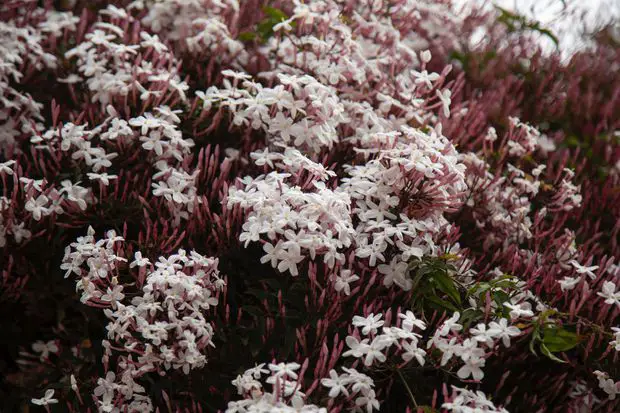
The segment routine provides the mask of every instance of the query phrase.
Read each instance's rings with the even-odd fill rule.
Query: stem
[[[417,409],[418,407],[417,403],[411,389],[410,388],[404,376],[400,370],[401,369],[396,369],[397,372],[407,391],[412,401],[415,408]]]

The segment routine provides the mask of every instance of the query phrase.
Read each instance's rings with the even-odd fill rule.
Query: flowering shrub
[[[1,396],[3,411],[138,412],[378,412],[614,412],[620,408],[620,75],[620,47],[612,29],[599,31],[595,49],[578,52],[565,63],[558,54],[544,55],[530,35],[511,23],[506,12],[460,11],[450,1],[366,0],[177,0],[61,1],[7,0],[0,7],[0,216]],[[485,40],[473,47],[468,40],[476,30],[485,30]]]

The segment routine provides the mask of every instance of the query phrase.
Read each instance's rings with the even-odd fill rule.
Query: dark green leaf
[[[575,347],[579,342],[579,338],[577,334],[554,325],[548,325],[543,328],[543,343],[550,352],[560,352],[569,350]]]
[[[262,10],[266,15],[275,20],[280,21],[286,20],[288,17],[282,10],[272,7],[268,6],[264,6]]]
[[[238,35],[238,40],[243,41],[241,42],[246,42],[250,41],[255,40],[258,34],[254,32],[246,31],[247,32],[243,32]]]
[[[431,295],[431,296],[424,297],[430,302],[440,309],[444,310],[447,309],[458,313],[459,309],[451,303],[438,297],[438,296]]]
[[[437,273],[433,275],[433,280],[436,282],[439,289],[450,297],[456,303],[460,305],[461,303],[461,298],[454,281],[447,273]]]
[[[562,363],[566,363],[567,362],[563,360],[554,355],[548,348],[544,343],[541,343],[540,347],[543,354],[552,360]]]
[[[467,308],[461,315],[460,322],[466,330],[475,322],[482,318],[485,315],[482,311],[471,308]]]
[[[539,325],[535,325],[534,329],[532,333],[532,338],[529,344],[529,348],[532,354],[537,355],[537,354],[534,348],[536,342],[540,340],[541,336],[540,335]]]
[[[245,305],[241,307],[243,311],[255,317],[259,318],[263,318],[264,316],[264,312],[258,307],[250,305]]]
[[[491,295],[494,301],[502,308],[504,308],[503,303],[507,302],[510,300],[510,296],[505,292],[500,290],[498,291],[492,291]]]

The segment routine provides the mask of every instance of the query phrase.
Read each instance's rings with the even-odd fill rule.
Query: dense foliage
[[[573,412],[614,412],[620,409],[620,45],[617,26],[601,29],[591,47],[566,58],[542,52],[533,35],[557,37],[539,24],[501,9],[460,11],[448,0],[183,0],[55,1],[5,0],[0,9],[0,411],[109,412]],[[473,46],[469,39],[484,29],[483,41]]]

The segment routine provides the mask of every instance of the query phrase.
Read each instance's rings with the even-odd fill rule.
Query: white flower
[[[273,32],[277,32],[281,30],[288,31],[286,32],[292,31],[293,27],[290,23],[295,19],[290,18],[292,19],[285,20],[273,26]]]
[[[437,331],[438,336],[445,336],[449,334],[449,332],[457,332],[462,330],[462,325],[457,323],[460,317],[460,312],[455,312],[452,317],[445,321],[444,322],[441,327]]]
[[[426,352],[422,349],[418,348],[416,344],[412,342],[404,342],[401,344],[402,348],[406,350],[402,355],[403,360],[408,362],[415,357],[419,364],[422,366],[425,364],[425,358]]]
[[[369,257],[369,265],[374,267],[376,264],[378,259],[383,262],[386,259],[382,253],[387,249],[387,243],[378,245],[368,245],[358,248],[356,252],[356,255],[361,258]],[[391,275],[394,270],[389,268],[391,267],[387,266],[383,268],[385,268],[386,274],[389,277],[384,278],[384,285],[389,286],[394,282],[394,278],[396,278]],[[396,258],[391,261],[396,265],[397,263],[395,262]]]
[[[366,349],[366,356],[364,360],[364,365],[370,367],[373,363],[375,359],[381,362],[386,362],[386,355],[382,352],[387,346],[386,342],[382,336],[378,336],[374,338],[374,339]]]
[[[479,342],[484,342],[487,346],[492,347],[494,342],[493,339],[496,335],[488,330],[486,324],[480,323],[474,328],[470,328],[470,333],[474,335],[473,339]]]
[[[445,366],[449,360],[453,357],[456,352],[460,350],[458,345],[456,343],[456,337],[452,337],[449,341],[440,340],[436,340],[434,344],[443,352],[442,357],[440,364],[441,366]],[[430,339],[428,343],[428,349],[430,346],[434,342]]]
[[[610,343],[611,346],[614,347],[617,352],[620,352],[620,327],[611,327],[612,330],[614,335],[614,339]]]
[[[40,359],[43,360],[49,358],[50,353],[56,354],[60,351],[55,341],[52,340],[45,343],[42,341],[38,341],[33,344],[32,348],[35,352],[40,353]]]
[[[330,378],[325,378],[321,379],[321,384],[326,387],[330,388],[329,397],[334,398],[338,396],[341,392],[345,396],[349,397],[349,393],[346,387],[345,388],[346,383],[337,373],[333,368],[329,373]]]
[[[451,90],[447,89],[446,89],[442,91],[437,90],[436,93],[437,96],[440,100],[442,105],[443,113],[445,117],[449,117],[450,115],[451,94]]]
[[[150,264],[150,262],[148,258],[143,258],[141,253],[142,252],[138,251],[134,254],[134,259],[135,260],[130,263],[130,268],[133,268],[137,266],[139,267],[143,267],[149,264]]]
[[[101,30],[95,30],[91,33],[86,34],[85,39],[96,45],[105,45],[109,44],[109,41],[116,39],[117,36],[113,34],[107,34]]]
[[[26,202],[25,207],[26,210],[32,213],[33,218],[37,221],[41,220],[42,215],[47,215],[50,211],[47,207],[49,200],[45,195],[41,194],[35,199],[31,198]]]
[[[362,334],[367,335],[371,333],[376,335],[377,329],[384,325],[384,321],[381,320],[382,314],[373,315],[375,314],[373,312],[366,317],[354,316],[352,320],[352,324],[357,327],[362,327]]]
[[[570,290],[574,289],[581,279],[578,277],[565,277],[561,280],[557,280],[560,285],[562,291]]]
[[[101,296],[101,300],[110,302],[115,303],[122,300],[126,296],[121,292],[123,291],[123,287],[121,285],[117,285],[112,288],[108,287],[106,292],[105,294]]]
[[[261,363],[259,364],[255,364],[255,367],[254,367],[245,371],[246,374],[250,374],[255,379],[260,379],[261,375],[269,373],[269,370],[265,369],[264,370],[265,363]]]
[[[359,280],[359,277],[351,272],[351,270],[342,270],[340,275],[336,276],[336,280],[334,284],[334,287],[337,292],[343,291],[346,296],[350,295],[351,291],[349,283]]]
[[[426,329],[425,323],[421,320],[417,319],[411,310],[407,310],[405,314],[401,313],[397,315],[399,318],[403,319],[402,323],[402,327],[407,331],[412,332],[414,327],[418,327],[421,331]]]
[[[55,390],[51,389],[47,389],[45,393],[44,397],[40,399],[32,399],[31,402],[36,405],[46,406],[50,404],[53,404],[58,403],[58,400],[53,398]]]
[[[350,350],[343,353],[343,357],[353,356],[357,358],[361,357],[366,354],[370,346],[369,344],[369,339],[364,339],[360,342],[355,336],[347,336],[345,341]]]
[[[80,182],[74,183],[69,180],[63,180],[61,183],[62,188],[59,192],[65,194],[68,200],[77,203],[81,210],[85,210],[87,207],[86,198],[89,193],[89,189],[83,187],[77,184]]]
[[[11,160],[4,162],[0,162],[0,175],[4,174],[13,175],[13,169],[10,167],[16,163],[16,161],[12,160]]]
[[[260,262],[263,263],[270,262],[272,267],[275,268],[277,267],[278,260],[283,251],[282,245],[282,241],[278,241],[275,246],[268,242],[263,245],[263,250],[266,254],[265,256],[261,257]]]
[[[293,119],[285,116],[282,112],[278,112],[274,118],[270,120],[269,133],[279,133],[286,143],[289,141],[291,137],[292,127],[294,123]]]
[[[512,321],[520,317],[530,318],[534,315],[531,309],[531,303],[525,302],[518,304],[512,304],[508,302],[504,302],[504,306],[511,309],[510,314]]]
[[[590,267],[583,266],[576,261],[572,259],[569,263],[575,268],[578,274],[585,274],[593,280],[596,279],[596,275],[593,271],[597,270],[600,266],[588,266]]]
[[[412,73],[416,79],[414,83],[419,84],[423,83],[430,89],[434,88],[432,82],[440,78],[439,74],[435,73],[430,73],[430,74],[425,70],[421,71],[423,72],[418,72],[414,70],[413,69]]]
[[[300,247],[297,245],[294,246],[291,246],[280,255],[279,259],[281,260],[278,264],[277,268],[279,272],[284,272],[288,270],[293,277],[298,275],[297,263],[298,265],[304,258],[301,254]]]
[[[136,117],[129,120],[129,124],[134,127],[140,127],[141,135],[146,135],[149,129],[155,129],[159,128],[164,125],[164,120],[156,118],[150,113],[145,113],[145,115]]]
[[[490,142],[495,142],[498,138],[497,132],[495,128],[491,126],[488,130],[486,135],[485,136],[485,141]]]
[[[479,358],[471,358],[465,361],[465,365],[460,368],[457,373],[458,377],[462,379],[467,379],[470,375],[476,380],[480,380],[485,376],[481,368],[485,366],[485,359]]]
[[[605,304],[615,304],[620,308],[620,291],[616,292],[616,288],[617,288],[615,283],[611,281],[605,281],[602,286],[601,291],[596,294],[604,298],[605,298]]]
[[[274,167],[273,161],[279,159],[281,156],[278,154],[274,154],[270,152],[266,147],[261,151],[255,151],[250,153],[250,158],[253,159],[256,165],[261,166],[267,165],[271,168],[275,168]]]
[[[498,323],[493,321],[489,323],[489,328],[488,333],[492,335],[501,339],[505,347],[510,347],[510,337],[519,336],[521,332],[518,327],[514,326],[508,326],[508,322],[506,318],[501,318]]]
[[[167,46],[160,41],[159,37],[155,34],[156,35],[151,35],[147,32],[141,31],[140,34],[142,41],[140,44],[142,47],[147,48],[152,47],[157,53],[161,53],[167,51]]]
[[[378,412],[380,406],[379,402],[376,398],[375,391],[370,389],[365,395],[356,399],[355,403],[357,407],[365,406],[367,413],[372,413],[374,407]]]
[[[281,377],[296,380],[298,377],[297,373],[294,372],[300,368],[300,366],[298,363],[293,362],[291,363],[287,363],[269,364],[269,368],[273,373],[275,377]]]
[[[25,225],[27,225],[23,222],[13,226],[12,230],[14,238],[17,243],[21,243],[23,239],[30,239],[32,234],[29,230],[25,228]]]
[[[110,182],[109,181],[117,178],[117,175],[108,175],[108,174],[104,172],[102,173],[87,173],[88,178],[91,180],[97,180],[101,182],[106,186],[108,186]]]
[[[112,371],[108,371],[105,378],[98,378],[97,385],[94,390],[93,393],[96,397],[100,397],[105,394],[110,394],[112,395],[117,386],[115,383],[116,378],[116,374]]]
[[[408,291],[412,286],[412,282],[408,276],[408,263],[399,259],[400,258],[396,256],[392,258],[389,264],[382,264],[377,267],[379,272],[385,276],[383,280],[384,286],[388,287],[394,284],[400,286],[403,290]]]
[[[47,184],[47,180],[43,179],[38,180],[32,179],[25,177],[20,177],[19,180],[23,183],[25,188],[33,187],[34,188],[39,192],[43,191],[42,190],[42,185]]]
[[[229,69],[221,71],[221,74],[226,77],[229,78],[239,81],[251,80],[252,76],[244,72],[240,71],[236,71]]]
[[[481,358],[484,356],[484,350],[478,347],[478,341],[474,339],[468,338],[455,348],[455,353],[464,361]]]

